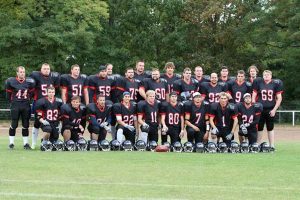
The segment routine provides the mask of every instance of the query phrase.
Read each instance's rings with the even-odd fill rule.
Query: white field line
[[[125,198],[119,197],[121,198],[115,197],[94,197],[83,195],[75,195],[77,196],[71,195],[62,195],[58,194],[40,193],[32,193],[8,192],[1,192],[0,190],[0,197],[1,195],[3,199],[4,196],[15,197],[22,197],[35,198],[39,198],[58,199],[76,199],[95,200],[182,200],[182,198],[178,199],[170,198],[156,198],[132,197]]]
[[[152,187],[179,188],[187,188],[196,189],[211,188],[228,190],[229,188],[245,190],[250,190],[248,189],[256,190],[260,190],[265,191],[266,189],[271,190],[282,190],[280,191],[288,190],[292,191],[294,190],[298,191],[300,189],[298,188],[290,187],[286,187],[282,186],[282,187],[271,186],[269,187],[265,185],[260,187],[258,186],[254,186],[246,185],[248,186],[228,185],[209,185],[204,183],[199,185],[191,185],[185,184],[181,185],[175,184],[161,184],[156,183],[154,184],[146,183],[142,183],[120,182],[115,183],[111,182],[103,182],[94,180],[91,182],[79,181],[81,182],[69,181],[51,181],[47,180],[43,181],[39,180],[24,180],[4,179],[0,179],[0,183],[9,182],[23,183],[40,184],[54,184],[67,185],[65,184],[74,185],[111,185],[126,186],[130,186],[134,187],[138,186],[143,187]]]

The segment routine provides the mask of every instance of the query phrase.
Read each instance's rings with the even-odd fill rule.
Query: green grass
[[[281,143],[277,145],[278,152],[271,154],[218,154],[174,153],[130,152],[57,152],[23,151],[20,136],[16,143],[16,149],[12,151],[7,149],[8,137],[0,137],[0,199],[105,199],[237,199],[300,199],[300,145],[296,143]]]

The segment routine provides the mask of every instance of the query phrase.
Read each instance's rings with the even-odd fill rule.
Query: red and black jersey
[[[96,96],[100,94],[104,95],[106,100],[111,100],[112,90],[113,90],[114,80],[110,78],[101,78],[97,75],[90,75],[88,79],[88,83],[90,91],[90,98],[91,96],[95,103],[96,101]]]
[[[220,104],[220,103],[212,103],[210,106],[209,116],[212,117],[214,117],[214,121],[217,128],[229,128],[231,129],[233,125],[233,119],[235,119],[237,117],[238,113],[235,104],[230,103],[229,102],[225,108],[222,108]]]
[[[63,74],[61,77],[61,88],[63,88],[67,90],[67,102],[70,102],[72,97],[75,96],[80,96],[81,98],[81,102],[85,102],[84,98],[84,94],[83,90],[84,88],[88,88],[88,83],[87,76],[84,74],[79,74],[81,75],[77,78],[76,79],[74,78],[69,74]]]
[[[228,86],[229,93],[231,94],[235,104],[236,103],[242,102],[244,101],[243,96],[246,93],[252,93],[252,84],[249,82],[244,82],[240,84],[236,81],[229,83]]]
[[[202,127],[202,129],[204,128],[206,124],[205,121],[205,116],[208,116],[209,112],[209,103],[205,101],[202,102],[200,106],[195,105],[193,101],[189,101],[184,104],[184,110],[185,114],[189,114],[190,116],[190,117],[189,121],[194,125],[198,127]]]
[[[166,80],[168,85],[168,93],[171,94],[169,93],[173,92],[173,85],[175,81],[180,79],[181,78],[179,74],[173,74],[173,76],[169,76],[168,74],[164,73],[165,74],[161,74],[160,77]]]
[[[258,102],[260,102],[263,106],[264,109],[273,109],[276,103],[276,95],[279,94],[283,93],[283,84],[281,80],[277,79],[272,79],[270,83],[266,83],[262,78],[256,78],[253,83],[253,92],[256,92],[258,97]]]
[[[35,71],[30,74],[30,77],[34,79],[36,83],[35,89],[34,100],[37,100],[43,97],[46,97],[47,95],[47,89],[49,86],[53,86],[56,89],[58,89],[60,85],[60,76],[58,72],[52,72],[48,75],[50,76],[44,76],[41,72],[37,71]]]
[[[9,102],[29,102],[32,97],[33,97],[34,93],[35,85],[35,80],[30,77],[26,77],[26,79],[24,80],[20,80],[16,77],[11,77],[6,80],[5,85],[7,100],[8,98]]]
[[[100,108],[97,103],[90,103],[87,107],[87,114],[89,118],[89,122],[90,124],[93,123],[91,120],[92,117],[94,117],[99,125],[104,122],[110,120],[110,117],[112,113],[112,106],[106,102],[104,108]]]
[[[198,92],[199,90],[198,81],[196,79],[190,78],[192,79],[188,82],[186,82],[182,79],[176,80],[173,84],[173,89],[178,95],[182,93],[183,92],[189,92],[192,97],[192,95],[194,92]]]
[[[252,104],[248,107],[244,104],[246,103],[238,103],[237,105],[236,103],[238,114],[239,124],[244,124],[248,123],[251,125],[247,128],[250,129],[256,129],[256,125],[258,124],[263,108],[262,104],[258,103]]]
[[[165,122],[168,127],[171,126],[177,128],[181,128],[181,116],[185,115],[184,114],[183,108],[183,104],[181,103],[177,103],[174,107],[171,103],[165,102],[164,101],[161,105],[161,107],[160,114],[166,116],[165,118]]]
[[[141,83],[139,80],[135,79],[130,80],[130,79],[122,77],[121,77],[115,80],[115,90],[116,95],[120,102],[122,99],[122,94],[125,90],[126,91],[130,92],[130,99],[133,101],[137,102],[138,98],[138,93],[139,87]]]
[[[60,113],[61,107],[63,104],[61,99],[55,98],[51,102],[47,97],[43,97],[37,101],[35,105],[36,107],[36,114],[44,119],[45,119],[50,122],[55,122],[59,121],[60,117]]]
[[[122,103],[117,103],[113,105],[113,112],[118,118],[118,116],[122,118],[121,120],[125,123],[129,125],[135,126],[134,125],[134,121],[136,120],[137,116],[137,111],[136,104],[132,102],[130,102],[129,107],[127,107],[121,102]]]
[[[143,100],[144,101],[140,101],[137,106],[137,114],[143,116],[143,118],[148,125],[152,126],[157,127],[159,123],[158,120],[158,115],[160,111],[160,105],[161,103],[155,100],[156,101],[152,104],[149,104],[147,101]]]
[[[200,78],[202,79],[197,79],[197,77],[196,76],[192,76],[192,78],[196,79],[198,82],[198,83],[200,89],[200,85],[204,82],[210,82],[210,76],[208,75],[204,75]]]
[[[161,78],[160,78],[158,82],[153,80],[152,78],[147,78],[141,82],[140,88],[144,88],[145,92],[148,90],[154,90],[156,95],[156,99],[161,101],[165,101],[166,99],[166,94],[168,94],[168,85],[166,80]]]
[[[218,82],[217,85],[213,86],[212,84],[208,82],[205,82],[201,84],[200,88],[200,92],[203,98],[204,96],[205,100],[209,102],[210,103],[219,102],[219,93],[224,92],[228,92],[228,87],[226,83],[222,82]]]
[[[67,125],[72,127],[74,128],[78,128],[79,126],[80,125],[84,127],[85,129],[86,121],[86,108],[83,104],[77,109],[74,108],[70,105],[72,104],[63,104],[61,107],[61,115],[63,123],[63,127]]]
[[[140,81],[142,81],[147,78],[151,78],[151,76],[150,72],[145,72],[141,74],[136,74],[138,73],[134,72],[134,78]]]

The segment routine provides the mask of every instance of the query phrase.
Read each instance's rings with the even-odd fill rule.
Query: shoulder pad
[[[134,101],[129,102],[132,104],[130,105],[136,106],[138,104]]]
[[[152,72],[148,70],[145,70],[144,72],[147,76],[151,76]]]
[[[235,109],[235,105],[233,103],[229,103],[228,106],[229,109],[234,110]]]
[[[29,83],[33,83],[34,85],[35,81],[34,79],[30,77],[26,77],[26,82]]]
[[[198,83],[198,80],[197,80],[193,78],[191,78],[193,84],[194,83]]]
[[[71,111],[71,105],[69,104],[63,104],[61,108],[62,109],[68,112]]]
[[[210,81],[210,76],[208,75],[203,75],[203,78],[209,81]]]
[[[87,77],[87,75],[85,74],[80,74],[80,77],[86,79]]]
[[[51,74],[51,77],[53,77],[57,78],[61,75],[57,72],[51,72],[50,76]]]
[[[34,78],[38,76],[39,76],[40,72],[38,71],[33,71],[29,76]]]
[[[183,104],[185,106],[191,106],[192,105],[192,101],[190,100],[186,101],[184,101]]]
[[[257,108],[262,109],[263,107],[263,105],[262,104],[258,102],[259,103],[254,103],[254,107]]]
[[[184,105],[183,102],[178,102],[178,103],[179,106],[183,106]]]
[[[180,86],[182,82],[182,79],[179,79],[173,82],[175,83],[172,84],[176,84]]]
[[[138,79],[134,79],[135,82],[139,83],[142,82]]]
[[[176,72],[175,77],[177,78],[181,78],[183,76],[181,74],[177,74]]]
[[[252,83],[248,81],[245,82],[246,86],[251,87],[252,85]]]
[[[163,78],[160,78],[160,81],[166,83],[167,83],[167,80]]]
[[[84,110],[85,108],[86,110],[86,106],[83,104],[81,104],[80,107],[80,109]]]
[[[223,86],[225,86],[226,83],[224,82],[218,82],[218,85]]]
[[[275,84],[282,85],[282,81],[279,79],[273,79],[273,81]]]
[[[60,98],[55,98],[57,102],[58,102],[62,103],[62,99]]]
[[[236,77],[235,76],[231,76],[230,75],[229,80],[235,81],[236,79]]]
[[[209,105],[209,102],[207,101],[203,101],[204,106],[205,105]]]
[[[62,73],[61,78],[66,78],[70,75],[68,74],[63,74]]]

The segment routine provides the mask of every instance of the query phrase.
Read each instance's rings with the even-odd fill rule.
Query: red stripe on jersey
[[[282,94],[284,92],[282,91],[278,91],[277,93],[276,91],[276,96],[278,94]]]
[[[62,115],[62,117],[66,118],[70,118],[69,117],[68,115]]]
[[[215,115],[213,114],[208,114],[209,117],[215,117]]]
[[[125,89],[121,87],[115,87],[115,89],[123,91],[125,91]]]
[[[259,113],[255,113],[255,115],[261,115],[261,112],[257,112]]]
[[[233,119],[237,118],[237,115],[233,115],[232,118]]]
[[[12,90],[6,89],[6,92],[12,93]]]
[[[89,114],[89,116],[94,117],[95,117],[97,116],[93,114]]]

